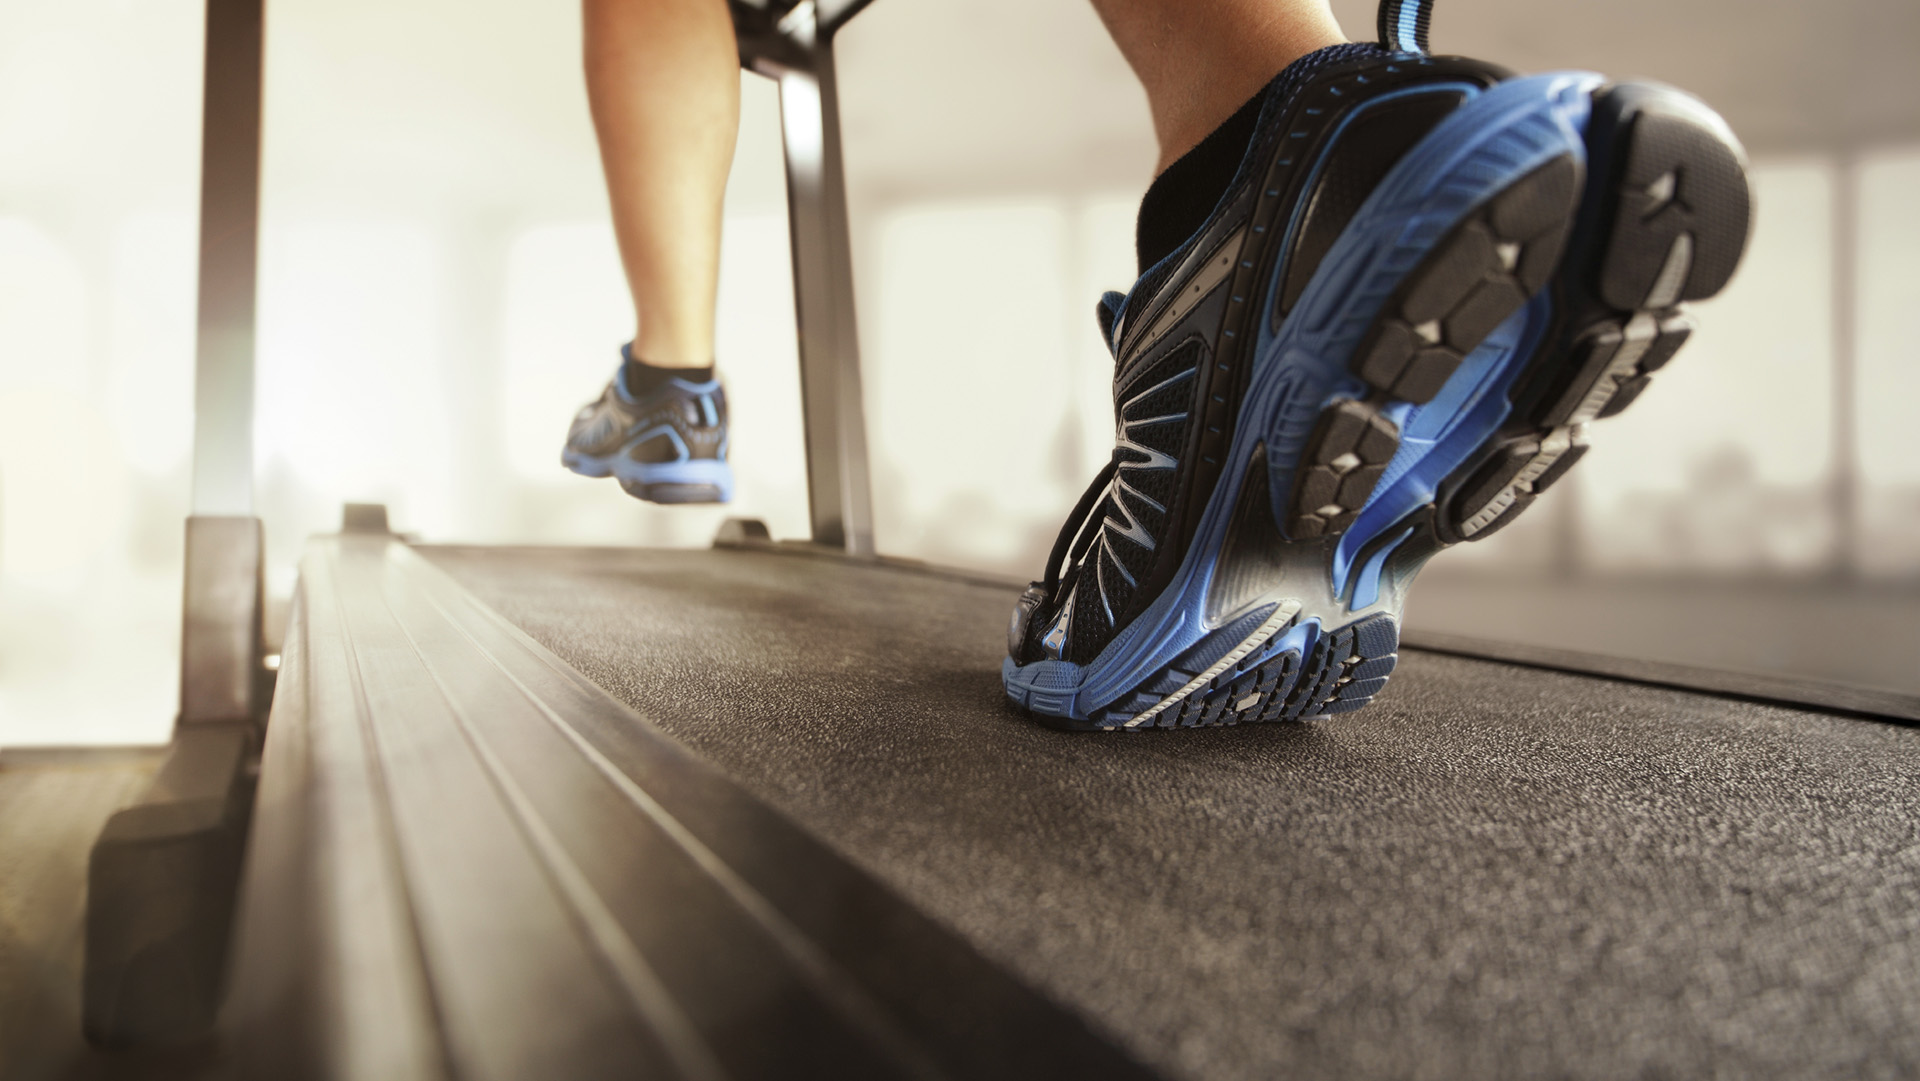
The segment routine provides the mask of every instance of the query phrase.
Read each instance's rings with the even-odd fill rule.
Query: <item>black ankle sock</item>
[[[1253,139],[1262,103],[1270,96],[1288,97],[1321,69],[1329,65],[1379,53],[1380,46],[1364,42],[1328,46],[1296,59],[1209,135],[1157,177],[1142,200],[1136,231],[1136,249],[1141,274],[1174,251],[1202,226],[1231,183]]]
[[[1143,197],[1135,229],[1138,270],[1142,273],[1178,248],[1204,223],[1233,179],[1251,141],[1264,93],[1264,87],[1212,132],[1158,176]]]
[[[656,367],[632,355],[630,347],[622,347],[625,390],[634,400],[643,397],[662,386],[669,380],[678,379],[693,383],[700,383],[712,380],[714,376],[714,367],[710,365],[703,368],[678,368]]]

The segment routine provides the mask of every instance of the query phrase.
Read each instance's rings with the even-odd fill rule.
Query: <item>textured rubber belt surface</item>
[[[1369,709],[1318,723],[1095,738],[1046,730],[1005,708],[998,675],[1009,590],[912,571],[766,552],[424,550],[520,627],[1029,981],[1117,1033],[1143,1058],[1181,1077],[1902,1075],[1920,1066],[1920,730],[1607,680],[1411,651]]]

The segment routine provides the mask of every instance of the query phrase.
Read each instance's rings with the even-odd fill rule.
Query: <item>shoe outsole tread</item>
[[[1571,155],[1560,155],[1523,176],[1461,221],[1405,279],[1361,342],[1350,367],[1372,390],[1366,402],[1344,401],[1331,406],[1302,455],[1288,519],[1288,534],[1296,539],[1340,534],[1356,519],[1398,445],[1398,430],[1378,412],[1389,401],[1430,402],[1476,346],[1545,284],[1558,263],[1579,204],[1581,166]],[[1388,435],[1377,469],[1365,454],[1367,466],[1342,473],[1337,464],[1345,453],[1339,420],[1363,416],[1372,429]]]
[[[676,504],[726,503],[730,501],[728,495],[718,485],[673,483],[645,483],[623,479],[619,482],[621,487],[628,495],[638,499],[659,504]]]
[[[1682,94],[1656,86],[1630,84],[1597,94],[1589,157],[1594,163],[1583,205],[1590,229],[1559,273],[1567,282],[1556,299],[1566,310],[1554,335],[1539,348],[1515,384],[1516,415],[1449,487],[1452,496],[1439,520],[1442,542],[1483,539],[1510,522],[1587,452],[1586,425],[1625,410],[1684,343],[1693,328],[1680,302],[1705,299],[1724,289],[1743,253],[1750,224],[1750,197],[1739,152],[1710,113]]]
[[[1034,716],[1049,726],[1066,730],[1094,730],[1217,727],[1249,723],[1285,722],[1349,712],[1363,707],[1385,684],[1397,661],[1398,627],[1390,616],[1376,615],[1330,632],[1314,633],[1318,628],[1309,628],[1306,645],[1293,645],[1293,636],[1274,635],[1263,650],[1253,651],[1167,707],[1168,696],[1209,668],[1199,647],[1167,667],[1151,684],[1083,720],[1035,712]]]

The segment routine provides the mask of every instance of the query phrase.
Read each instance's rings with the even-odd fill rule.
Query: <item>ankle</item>
[[[1232,116],[1240,106],[1296,61],[1323,48],[1350,43],[1329,14],[1326,18],[1274,18],[1262,25],[1237,28],[1242,32],[1231,48],[1216,51],[1214,62],[1200,66],[1209,76],[1202,81],[1187,80],[1179,87],[1167,86],[1149,96],[1160,153],[1155,175],[1165,171]]]
[[[644,322],[632,340],[622,349],[623,356],[641,358],[651,367],[662,369],[699,369],[712,367],[715,350],[712,333],[698,333],[696,328],[661,319]]]
[[[716,367],[710,359],[705,366],[667,365],[653,363],[650,359],[635,356],[631,344],[622,347],[622,382],[627,395],[636,399],[643,397],[674,379],[696,384],[713,381]]]
[[[1182,155],[1159,173],[1142,200],[1136,228],[1136,249],[1140,274],[1179,248],[1208,218],[1231,184],[1252,141],[1263,105],[1276,82],[1297,81],[1322,65],[1367,52],[1372,46],[1347,44],[1344,48],[1319,48],[1292,61],[1254,89]]]

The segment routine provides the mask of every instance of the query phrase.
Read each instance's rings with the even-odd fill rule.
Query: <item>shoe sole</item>
[[[1443,491],[1445,511],[1436,518],[1439,540],[1448,543],[1485,538],[1509,523],[1586,453],[1585,425],[1627,409],[1685,342],[1693,329],[1682,303],[1709,298],[1726,286],[1743,252],[1750,223],[1750,195],[1739,151],[1715,116],[1692,99],[1662,87],[1630,83],[1602,92],[1590,132],[1591,181],[1578,228],[1577,276],[1559,290],[1560,317],[1549,342],[1535,356],[1514,387],[1515,414],[1470,466],[1459,470]],[[1679,198],[1683,184],[1697,207]]]
[[[731,502],[733,489],[733,476],[730,464],[724,461],[701,460],[655,464],[636,463],[618,456],[594,457],[565,451],[562,458],[562,465],[579,475],[594,479],[615,478],[624,492],[637,499],[667,505]]]
[[[667,482],[645,483],[623,479],[619,482],[622,490],[632,497],[657,504],[683,504],[726,503],[730,501],[730,490],[715,484],[692,484]]]
[[[1685,340],[1689,327],[1679,305],[1712,295],[1726,285],[1746,243],[1750,203],[1740,151],[1718,116],[1679,92],[1641,83],[1602,88],[1588,76],[1581,130],[1557,152],[1517,169],[1454,216],[1372,311],[1324,405],[1304,415],[1283,387],[1274,406],[1250,393],[1241,422],[1264,434],[1243,477],[1224,477],[1207,514],[1221,522],[1219,543],[1196,547],[1212,573],[1190,576],[1170,609],[1197,615],[1196,585],[1220,624],[1124,694],[1020,683],[1010,659],[1005,668],[1010,696],[1047,724],[1072,729],[1179,727],[1293,720],[1358,710],[1382,688],[1397,659],[1398,613],[1408,583],[1428,556],[1449,544],[1485,537],[1509,523],[1586,452],[1586,423],[1624,409]],[[1247,601],[1237,549],[1250,551],[1289,587]],[[1364,295],[1358,277],[1330,254],[1320,273],[1331,289]],[[1300,589],[1314,577],[1331,578],[1330,589]],[[1427,142],[1456,137],[1442,125]]]

